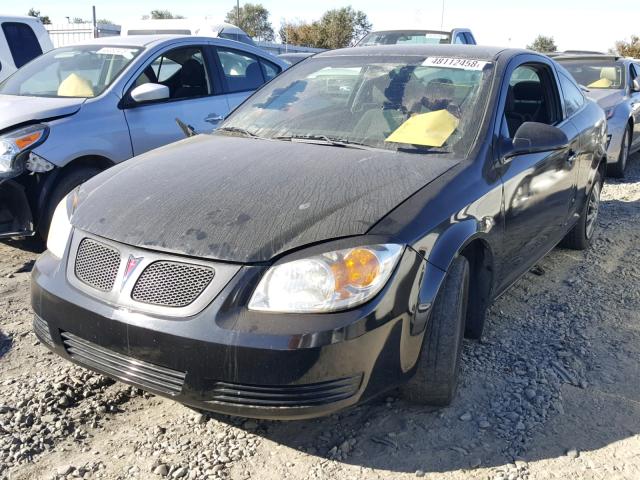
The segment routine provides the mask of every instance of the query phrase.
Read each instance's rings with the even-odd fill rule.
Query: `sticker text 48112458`
[[[428,66],[460,69],[481,71],[489,62],[471,59],[456,58],[450,57],[429,57],[423,62],[423,66]]]

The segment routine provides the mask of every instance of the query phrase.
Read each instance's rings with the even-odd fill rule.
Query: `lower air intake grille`
[[[213,402],[236,405],[263,407],[306,407],[327,404],[346,399],[354,395],[360,386],[363,375],[359,375],[335,380],[311,384],[282,386],[246,385],[223,382],[217,382],[214,388],[214,396],[208,401]]]
[[[75,265],[75,276],[84,283],[96,289],[104,292],[108,292],[112,290],[115,282],[119,267],[120,261],[120,252],[117,250],[106,245],[91,239],[85,238],[81,242],[78,248]]]
[[[50,347],[53,347],[53,343],[48,324],[40,317],[38,315],[34,315],[33,324],[34,331],[37,337],[41,342]]]
[[[72,358],[80,363],[97,370],[107,375],[126,382],[132,383],[144,389],[149,389],[175,396],[181,392],[186,373],[173,370],[135,359],[104,348],[82,339],[68,332],[62,332],[61,334],[66,351]]]
[[[186,307],[195,301],[203,292],[214,278],[214,272],[212,268],[196,265],[176,262],[158,261],[151,264],[146,268],[138,279],[132,291],[133,300],[148,304],[169,307]]]

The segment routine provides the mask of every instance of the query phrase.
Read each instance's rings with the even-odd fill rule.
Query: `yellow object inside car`
[[[91,84],[85,79],[75,73],[70,73],[60,84],[58,88],[57,95],[61,97],[93,97],[94,93]]]
[[[385,141],[389,142],[438,147],[442,146],[458,127],[459,119],[444,109],[412,116],[396,129]]]
[[[614,67],[602,67],[600,74],[600,79],[588,85],[587,87],[594,88],[610,88],[617,81],[616,70]]]

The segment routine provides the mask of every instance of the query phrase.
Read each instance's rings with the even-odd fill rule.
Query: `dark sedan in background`
[[[623,177],[631,153],[640,150],[640,61],[616,56],[594,54],[562,55],[553,57],[570,72],[578,83],[584,86],[588,91],[586,95],[596,101],[605,110],[607,119],[609,140],[607,165],[607,173],[614,177]]]
[[[62,357],[99,372],[199,408],[248,417],[295,419],[327,414],[401,385],[409,400],[444,406],[452,400],[457,385],[462,337],[480,338],[487,306],[561,240],[568,248],[587,249],[596,227],[605,156],[606,125],[603,111],[587,98],[567,72],[548,57],[527,51],[451,46],[360,47],[322,53],[281,74],[237,109],[214,134],[200,135],[148,153],[105,172],[72,192],[56,209],[46,252],[34,267],[32,290],[35,331],[42,342]]]

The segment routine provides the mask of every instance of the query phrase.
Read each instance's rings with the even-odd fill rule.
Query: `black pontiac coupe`
[[[247,100],[211,135],[200,135],[151,152],[106,171],[72,192],[56,209],[46,251],[34,267],[32,293],[35,331],[42,342],[61,356],[86,367],[197,408],[250,417],[296,419],[327,414],[401,385],[410,400],[444,406],[455,396],[462,337],[480,338],[488,304],[560,242],[569,248],[586,249],[595,231],[606,158],[606,122],[603,110],[584,96],[570,74],[548,57],[527,51],[464,46],[388,46],[347,49],[321,53],[280,75]]]

